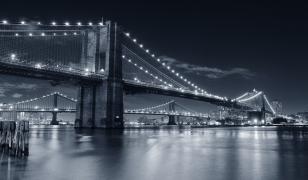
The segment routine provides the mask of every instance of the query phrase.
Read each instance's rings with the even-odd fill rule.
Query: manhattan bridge
[[[52,123],[56,123],[57,113],[76,113],[75,126],[83,128],[120,128],[124,126],[123,114],[167,115],[171,125],[178,116],[207,118],[209,115],[196,112],[172,100],[152,107],[141,107],[137,109],[124,109],[123,102],[123,95],[148,94],[153,94],[190,99],[209,103],[217,106],[245,111],[252,111],[261,112],[264,120],[266,114],[277,115],[270,102],[264,92],[255,90],[246,93],[236,98],[228,98],[213,94],[202,88],[162,59],[153,51],[149,49],[121,26],[114,22],[109,21],[105,22],[83,24],[79,22],[72,24],[68,22],[61,24],[54,22],[47,24],[39,22],[24,22],[12,23],[4,19],[0,24],[0,73],[40,79],[57,82],[73,82],[78,85],[78,93],[77,100],[58,92],[10,104],[0,104],[0,113],[10,113],[14,116],[21,112],[46,112],[52,114]]]

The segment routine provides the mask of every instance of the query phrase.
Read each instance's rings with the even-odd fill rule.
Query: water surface
[[[26,158],[19,158],[9,157],[0,152],[0,179],[9,180],[100,180],[184,180],[249,180],[285,180],[290,179],[303,180],[308,178],[308,134],[300,131],[281,131],[274,128],[251,127],[235,128],[217,128],[174,130],[126,130],[122,131],[90,130],[76,131],[72,128],[32,128],[30,136],[30,155]]]

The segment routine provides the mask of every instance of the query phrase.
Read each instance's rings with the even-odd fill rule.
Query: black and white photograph
[[[1,0],[0,5],[0,180],[306,180],[308,176],[308,4],[303,1],[203,0],[180,1],[170,0],[77,0]]]

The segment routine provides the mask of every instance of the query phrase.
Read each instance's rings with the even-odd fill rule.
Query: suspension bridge
[[[58,124],[57,117],[57,113],[76,113],[76,106],[77,100],[66,95],[62,94],[59,92],[54,92],[40,97],[39,97],[21,101],[15,103],[9,104],[0,104],[0,113],[10,113],[9,117],[13,120],[17,118],[17,113],[25,112],[28,113],[52,113],[52,119],[51,124],[54,125]],[[124,112],[126,114],[131,114],[154,115],[160,115],[169,116],[169,124],[175,124],[175,118],[180,116],[187,117],[191,117],[208,118],[208,114],[199,113],[176,102],[176,101],[172,100],[172,101],[154,106],[150,107],[135,109],[125,109]],[[176,109],[179,108],[179,110]]]
[[[55,113],[68,111],[76,113],[76,127],[92,127],[119,128],[123,127],[123,113],[142,113],[142,111],[129,111],[123,109],[123,94],[135,94],[146,93],[163,95],[191,99],[211,103],[215,105],[249,111],[253,110],[265,113],[276,114],[265,94],[261,91],[248,92],[237,98],[232,99],[207,92],[204,88],[189,79],[172,67],[155,53],[116,23],[111,21],[94,23],[90,22],[86,24],[79,22],[73,24],[68,22],[61,23],[53,22],[47,23],[22,21],[17,23],[13,23],[6,20],[0,22],[0,73],[50,80],[57,82],[73,82],[79,85],[78,96],[74,101],[67,99],[69,103],[76,103],[75,108],[57,107],[57,98],[64,99],[66,98],[58,93],[49,96],[55,99],[52,107],[37,108],[37,109]],[[36,111],[35,108],[22,107],[25,103],[12,106],[23,111]],[[144,114],[149,113],[158,114],[160,111],[143,111]],[[172,108],[169,112],[176,113]],[[172,106],[174,102],[167,105]]]

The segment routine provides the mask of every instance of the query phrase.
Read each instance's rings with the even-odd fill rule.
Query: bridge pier
[[[99,34],[94,38],[88,38],[87,43],[96,44],[96,48],[95,55],[92,53],[91,57],[95,57],[95,71],[99,71],[104,67],[105,74],[107,75],[107,79],[97,84],[81,84],[78,94],[77,111],[76,116],[75,127],[84,128],[124,128],[123,115],[123,91],[122,68],[122,47],[121,43],[123,34],[121,30],[117,24],[112,22],[106,22],[107,29],[100,29],[95,33]],[[89,57],[89,51],[85,52]]]
[[[168,125],[176,125],[176,117],[178,116],[173,115],[169,115],[168,118],[169,118],[168,123]],[[169,110],[170,112],[174,112],[175,110],[175,103],[173,102],[169,104]]]
[[[169,117],[168,115],[169,120],[168,121],[168,125],[177,125],[176,121],[177,123],[179,120],[179,116],[170,115]]]
[[[59,122],[57,120],[57,112],[52,112],[52,119],[50,123],[50,125],[59,125]]]

